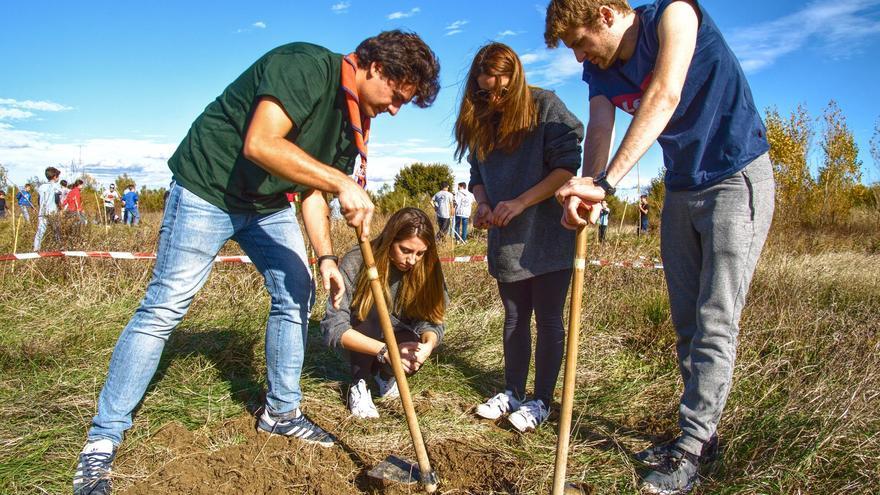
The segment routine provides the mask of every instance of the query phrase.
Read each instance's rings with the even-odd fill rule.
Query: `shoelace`
[[[536,427],[539,421],[539,417],[543,416],[543,406],[537,402],[529,403],[522,406],[520,410],[521,410],[523,415],[529,422],[532,427]]]
[[[105,474],[109,471],[107,466],[111,461],[112,453],[96,452],[84,453],[80,455],[82,456],[83,472],[82,477],[85,479],[92,479]]]

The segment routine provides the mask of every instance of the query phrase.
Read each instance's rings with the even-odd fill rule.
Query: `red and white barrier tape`
[[[109,252],[103,251],[52,251],[50,252],[42,252],[24,253],[0,255],[0,261],[29,260],[43,258],[76,257],[85,258],[139,259],[149,260],[156,259],[156,253]],[[652,269],[663,270],[663,264],[645,260],[616,262],[601,259],[588,260],[591,265],[604,267],[608,266],[615,267]],[[469,256],[441,257],[440,261],[446,263],[486,262],[487,255],[471,255]],[[216,256],[214,263],[251,263],[250,257],[246,256],[232,255],[234,256]],[[315,263],[317,259],[311,259],[309,263]]]

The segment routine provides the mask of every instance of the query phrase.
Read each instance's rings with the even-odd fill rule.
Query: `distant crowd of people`
[[[15,214],[26,222],[31,222],[32,215],[36,215],[37,227],[33,243],[33,251],[39,251],[46,232],[51,229],[57,242],[61,243],[61,224],[63,219],[72,219],[77,229],[89,223],[85,210],[82,196],[83,180],[78,179],[70,183],[66,180],[60,180],[61,171],[54,167],[46,167],[45,172],[46,181],[35,188],[29,183],[22,188],[15,188]],[[104,208],[96,222],[107,224],[120,222],[131,226],[136,225],[140,222],[139,203],[139,196],[133,183],[126,184],[124,192],[120,194],[116,189],[116,184],[111,184],[101,194],[101,200]],[[6,191],[0,190],[0,218],[6,218],[8,213],[12,209],[7,206]],[[117,214],[117,202],[121,205],[122,215]]]

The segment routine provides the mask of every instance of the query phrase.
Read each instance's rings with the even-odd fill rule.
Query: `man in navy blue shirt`
[[[545,41],[554,48],[560,39],[584,66],[583,79],[589,86],[589,112],[582,178],[573,178],[556,193],[565,208],[562,224],[574,229],[599,216],[589,211],[606,197],[656,140],[664,153],[666,194],[661,219],[661,250],[670,299],[671,316],[677,333],[677,351],[684,388],[679,411],[680,436],[670,444],[654,446],[635,456],[651,469],[643,478],[643,489],[651,493],[686,493],[698,482],[698,466],[711,460],[717,450],[717,426],[731,387],[741,310],[774,213],[774,182],[764,127],[740,65],[705,9],[694,0],[657,0],[633,10],[626,0],[552,0],[547,10]],[[632,120],[617,151],[610,153],[616,107],[632,114]]]

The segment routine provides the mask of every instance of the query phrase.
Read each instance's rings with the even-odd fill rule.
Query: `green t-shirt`
[[[168,163],[175,181],[201,198],[227,212],[244,213],[271,213],[289,207],[284,193],[309,190],[307,187],[273,176],[242,155],[243,140],[255,105],[259,96],[271,96],[278,99],[294,124],[294,129],[287,138],[319,161],[351,175],[357,153],[340,82],[342,56],[317,45],[305,43],[291,43],[274,49],[260,58],[223,91],[196,120]]]

